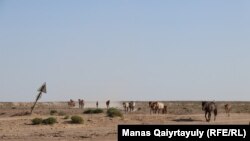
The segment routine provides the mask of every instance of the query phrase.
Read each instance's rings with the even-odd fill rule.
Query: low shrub
[[[71,118],[71,122],[74,124],[82,124],[84,122],[82,117],[78,116],[72,116]]]
[[[103,109],[96,108],[98,109],[88,109],[84,111],[84,114],[97,114],[105,112],[103,110]]]
[[[57,122],[56,118],[52,117],[50,117],[48,118],[43,120],[42,123],[46,125],[52,125],[56,123]]]
[[[43,120],[42,118],[34,118],[33,120],[32,118],[32,123],[33,125],[37,125],[42,124]]]
[[[50,113],[50,115],[54,115],[58,113],[57,110],[51,110]]]
[[[65,112],[61,111],[57,114],[60,116],[65,116],[67,114]]]
[[[109,108],[107,111],[107,116],[112,117],[123,117],[123,115],[120,110],[119,110],[115,108]]]
[[[69,119],[69,115],[65,115],[67,116],[64,116],[64,119]]]

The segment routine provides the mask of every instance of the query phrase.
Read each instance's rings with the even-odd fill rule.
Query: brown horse
[[[150,115],[152,112],[155,113],[155,106],[156,102],[149,101]]]
[[[129,104],[129,111],[132,112],[135,110],[135,102],[134,101],[130,101]]]
[[[96,103],[96,108],[98,108],[99,104],[97,100]]]
[[[106,100],[106,104],[108,110],[109,109],[110,101],[109,99],[107,102]]]
[[[162,111],[162,114],[167,114],[167,106],[165,104],[164,107]]]
[[[84,107],[84,100],[82,99],[78,99],[79,107],[81,109],[85,108]]]
[[[71,98],[70,101],[68,103],[69,108],[75,107],[75,103]]]
[[[158,113],[158,115],[161,111],[163,113],[161,114],[166,114],[167,112],[167,106],[163,104],[165,103],[159,102],[153,102],[151,101],[149,102],[150,114],[153,112],[154,114]]]
[[[229,104],[225,104],[224,107],[225,111],[228,116],[229,118],[230,116],[230,111],[232,110],[232,106]]]
[[[217,107],[215,103],[213,102],[207,102],[203,101],[202,104],[202,110],[205,111],[205,117],[207,122],[210,122],[211,116],[212,111],[214,114],[214,122],[216,120],[217,112]]]

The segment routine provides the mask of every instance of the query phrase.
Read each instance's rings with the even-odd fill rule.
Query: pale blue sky
[[[62,101],[81,98],[92,101],[99,100],[191,100],[250,100],[250,0],[209,0],[205,1],[197,0],[181,0],[177,1],[163,0],[115,0],[111,1],[95,0],[84,1],[76,0],[72,1],[68,0],[0,0],[0,101],[34,101],[37,89],[43,82],[47,82],[48,94],[43,95],[42,101]]]

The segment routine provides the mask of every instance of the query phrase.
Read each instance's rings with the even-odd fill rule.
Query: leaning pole
[[[42,94],[43,93],[47,93],[46,84],[45,82],[38,90],[39,94],[38,94],[34,103],[32,107],[31,106],[31,110],[30,114],[32,114],[33,110],[34,110],[35,106],[40,98],[41,98]]]

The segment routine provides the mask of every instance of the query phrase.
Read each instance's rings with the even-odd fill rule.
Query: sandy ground
[[[204,113],[201,111],[197,112],[200,107],[197,107],[197,111],[188,109],[196,104],[189,103],[189,107],[182,103],[178,104],[169,104],[169,113],[165,115],[150,114],[148,109],[146,103],[142,103],[138,104],[142,110],[131,113],[125,114],[123,118],[118,117],[114,118],[107,117],[105,113],[97,114],[83,114],[81,109],[57,108],[53,107],[58,111],[62,111],[70,115],[78,115],[84,118],[84,124],[71,124],[69,119],[64,119],[63,120],[64,116],[52,116],[57,118],[58,123],[51,125],[31,125],[31,119],[38,117],[45,118],[50,117],[49,113],[50,109],[37,108],[32,116],[21,116],[17,114],[28,110],[28,108],[0,108],[0,140],[3,141],[34,141],[32,140],[41,141],[47,140],[54,141],[76,141],[80,140],[93,141],[117,141],[117,125],[120,124],[249,124],[250,120],[250,113],[246,112],[239,112],[240,110],[244,111],[249,109],[249,103],[241,104],[242,105],[248,105],[243,107],[243,109],[235,109],[236,112],[232,113],[230,117],[225,114],[222,109],[218,116],[216,121],[212,121],[209,123],[205,122]],[[178,105],[181,110],[180,105],[183,105],[185,111],[189,111],[191,113],[185,112],[178,112],[176,105]]]

